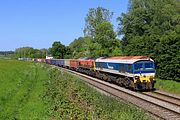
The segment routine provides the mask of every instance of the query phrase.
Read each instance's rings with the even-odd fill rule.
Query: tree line
[[[8,56],[9,55],[14,54],[14,51],[0,51],[0,55]]]
[[[118,24],[118,28],[117,32],[114,31],[112,23],[110,22],[113,15],[111,11],[102,7],[90,8],[85,18],[84,36],[75,39],[67,46],[63,45],[60,41],[55,41],[52,46],[48,51],[56,58],[78,58],[84,56],[94,57],[105,56],[118,56],[135,55],[148,56],[155,60],[156,67],[157,73],[157,77],[164,79],[176,80],[180,80],[180,23],[180,0],[129,0],[128,9],[127,13],[122,13],[117,19]],[[119,35],[123,36],[122,39],[117,38],[118,34]]]
[[[47,49],[35,49],[31,47],[20,47],[22,48],[17,48],[15,51],[15,56],[13,57],[18,58],[45,58],[48,53],[49,53]]]
[[[14,51],[0,51],[0,59],[9,59],[13,58],[14,54]]]

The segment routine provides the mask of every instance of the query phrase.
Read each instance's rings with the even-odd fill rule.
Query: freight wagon
[[[64,59],[64,67],[69,68],[70,68],[70,60],[72,59]]]

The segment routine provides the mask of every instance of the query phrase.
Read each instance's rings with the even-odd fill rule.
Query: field
[[[17,61],[5,60],[7,61],[0,60],[0,89],[0,115],[0,119],[4,120],[7,119],[25,119],[29,118],[33,119],[40,118],[47,118],[46,110],[46,106],[42,98],[44,89],[43,85],[45,81],[46,81],[48,77],[47,72],[37,65],[35,64],[21,61]]]
[[[138,120],[151,119],[142,110],[135,107],[126,103],[103,95],[80,80],[78,78],[67,73],[56,69],[52,69],[49,65],[28,62],[20,61],[4,60],[6,61],[0,60],[0,83],[0,119],[22,119],[20,120],[28,119],[45,119],[50,120],[65,119],[83,119],[108,120],[112,119],[116,120],[123,119],[134,120]]]
[[[5,59],[11,59],[11,56],[9,55],[10,56],[0,55],[0,60]]]

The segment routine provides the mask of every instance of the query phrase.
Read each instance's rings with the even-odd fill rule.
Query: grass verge
[[[180,82],[172,81],[173,80],[168,80],[156,79],[155,88],[166,92],[175,94],[180,95]]]

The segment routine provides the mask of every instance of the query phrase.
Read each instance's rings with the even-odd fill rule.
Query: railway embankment
[[[100,119],[107,120],[111,119],[116,120],[122,119],[135,120],[153,119],[145,113],[142,109],[138,108],[133,105],[123,101],[120,101],[114,98],[105,95],[101,93],[95,89],[91,87],[77,77],[68,73],[61,69],[60,70],[55,68],[50,70],[49,71],[49,75],[51,79],[46,85],[47,89],[46,94],[48,96],[46,96],[50,103],[52,103],[50,110],[54,117],[60,119],[60,118],[69,119],[92,119],[98,120]]]
[[[100,90],[113,96],[119,99],[119,98],[125,100],[123,101],[129,102],[141,108],[142,108],[152,115],[155,119],[165,119],[178,120],[180,117],[179,96],[171,94],[170,94],[156,90],[152,92],[151,91],[141,92],[137,92],[131,91],[127,89],[123,88],[113,84],[111,84],[84,74],[79,73],[77,72],[62,68],[59,68],[61,71],[62,69],[71,73],[79,77],[86,82],[91,85],[94,86]]]

